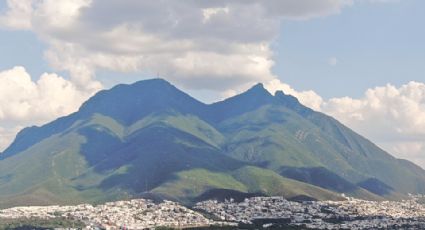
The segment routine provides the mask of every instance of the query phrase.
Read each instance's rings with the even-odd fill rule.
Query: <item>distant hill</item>
[[[241,94],[223,101],[208,105],[200,102],[163,80],[156,79],[142,81],[129,85],[120,85],[98,93],[82,105],[78,112],[58,119],[43,126],[23,129],[12,143],[0,156],[0,206],[39,204],[95,202],[146,196],[175,200],[188,204],[203,198],[236,196],[243,197],[253,194],[280,195],[289,199],[302,197],[306,199],[341,199],[340,193],[373,200],[402,198],[405,193],[425,193],[425,171],[411,162],[395,158],[329,116],[314,111],[300,104],[296,98],[279,91],[273,96],[260,84]]]

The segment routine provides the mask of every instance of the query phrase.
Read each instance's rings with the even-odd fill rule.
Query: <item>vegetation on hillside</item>
[[[281,195],[287,197],[309,197],[313,199],[339,199],[338,192],[366,199],[396,198],[408,193],[425,193],[425,171],[409,162],[396,159],[373,144],[332,118],[303,106],[293,97],[280,92],[272,96],[260,84],[240,95],[209,105],[201,103],[163,80],[157,79],[138,82],[131,85],[122,85],[100,92],[83,104],[79,111],[40,127],[31,127],[21,131],[12,145],[0,156],[0,207],[18,205],[62,203],[100,202],[149,195],[190,203],[202,197],[211,197],[211,191],[232,194],[254,194]]]

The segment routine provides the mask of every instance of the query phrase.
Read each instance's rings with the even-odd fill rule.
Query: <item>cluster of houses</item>
[[[194,208],[214,215],[222,221],[227,221],[246,224],[255,224],[259,222],[265,227],[271,227],[275,225],[296,226],[313,229],[397,229],[404,228],[425,229],[425,206],[418,202],[418,197],[411,196],[411,199],[397,202],[395,201],[383,201],[381,202],[361,200],[352,198],[342,201],[324,201],[302,202],[303,203],[289,201],[281,197],[258,197],[248,198],[241,202],[235,202],[231,199],[224,202],[219,202],[211,200],[198,203]]]
[[[74,206],[40,206],[18,207],[0,210],[0,219],[35,218],[43,219],[66,218],[82,221],[87,225],[87,229],[96,229],[100,228],[107,229],[142,229],[160,227],[180,228],[219,225],[245,226],[252,225],[265,228],[270,227],[296,226],[304,228],[319,229],[397,229],[404,228],[425,229],[425,206],[421,202],[424,197],[420,196],[411,196],[411,199],[402,201],[386,201],[378,202],[361,200],[347,197],[345,201],[325,201],[293,202],[280,197],[256,197],[248,198],[241,202],[236,202],[232,199],[221,202],[210,200],[198,203],[190,209],[175,202],[167,201],[156,203],[150,200],[140,199],[125,201],[110,202],[100,205],[81,204]]]
[[[23,218],[29,218],[52,219],[56,217],[63,217],[82,221],[86,224],[88,229],[141,229],[158,227],[160,226],[182,228],[186,227],[207,226],[211,225],[213,222],[199,213],[185,207],[174,202],[169,201],[165,201],[161,203],[155,203],[149,200],[141,199],[134,199],[136,200],[111,202],[100,205],[94,206],[87,204],[83,204],[75,206],[40,206],[18,207],[2,210],[0,212],[0,218],[10,219]]]

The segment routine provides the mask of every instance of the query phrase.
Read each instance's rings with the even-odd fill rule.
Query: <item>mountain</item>
[[[403,198],[407,193],[425,193],[425,171],[411,162],[395,158],[329,116],[314,111],[300,104],[297,99],[280,91],[272,96],[260,83],[240,95],[209,105],[200,102],[162,79],[140,81],[130,85],[118,85],[109,90],[101,91],[84,103],[77,112],[58,119],[40,127],[31,127],[22,130],[11,145],[0,156],[0,207],[35,204],[73,204],[83,202],[98,202],[135,197],[146,197],[175,200],[188,204],[202,199],[234,196],[265,195],[280,195],[290,199],[341,199],[341,193],[361,198],[374,200]]]

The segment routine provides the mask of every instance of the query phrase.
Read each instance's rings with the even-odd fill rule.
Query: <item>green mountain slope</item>
[[[332,118],[303,106],[296,99],[281,92],[271,95],[260,84],[240,95],[209,105],[201,103],[163,80],[156,79],[138,82],[131,85],[122,85],[100,92],[83,104],[79,111],[40,127],[32,127],[22,130],[11,145],[0,156],[0,206],[37,204],[96,202],[150,195],[190,203],[205,197],[214,197],[214,193],[222,195],[245,194],[281,195],[289,198],[340,199],[339,193],[343,193],[366,199],[400,198],[407,193],[425,193],[425,170],[407,161],[396,159]]]

